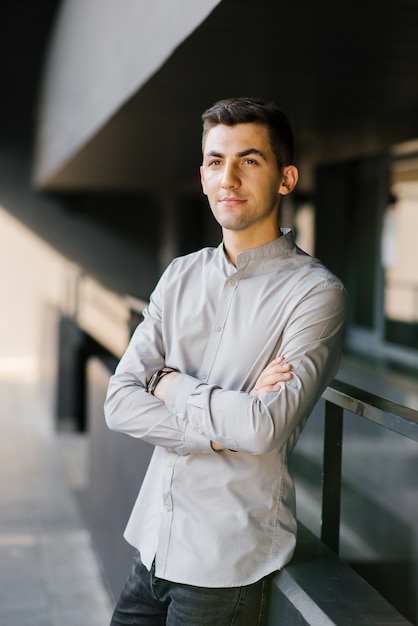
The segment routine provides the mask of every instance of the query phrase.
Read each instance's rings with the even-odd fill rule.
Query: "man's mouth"
[[[227,205],[231,206],[235,206],[244,203],[245,201],[244,199],[232,196],[227,196],[229,197],[225,197],[221,198],[220,202]]]

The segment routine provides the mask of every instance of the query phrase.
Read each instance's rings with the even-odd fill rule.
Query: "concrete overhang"
[[[418,2],[388,0],[383,8],[368,0],[357,5],[295,0],[291,3],[241,0],[160,0],[156,1],[124,0],[123,8],[112,0],[68,0],[63,2],[50,51],[39,114],[39,129],[34,174],[35,184],[42,189],[90,189],[159,190],[188,189],[197,184],[200,159],[200,113],[218,98],[252,94],[275,99],[289,115],[296,130],[299,158],[317,162],[389,150],[393,144],[418,137]]]

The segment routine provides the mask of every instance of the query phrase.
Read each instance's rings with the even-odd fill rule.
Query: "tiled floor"
[[[0,626],[107,626],[112,610],[112,602],[88,531],[80,513],[76,498],[76,489],[81,486],[85,472],[84,440],[81,435],[56,433],[50,416],[36,384],[22,384],[0,381]]]

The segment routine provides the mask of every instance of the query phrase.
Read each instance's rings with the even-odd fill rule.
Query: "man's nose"
[[[226,189],[229,188],[234,188],[240,185],[240,180],[238,172],[234,164],[230,163],[226,163],[224,167],[222,178],[222,187]]]

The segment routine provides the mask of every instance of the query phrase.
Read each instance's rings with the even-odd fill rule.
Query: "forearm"
[[[147,392],[147,384],[154,372],[165,365],[164,347],[163,343],[159,310],[155,303],[151,303],[151,311],[146,310],[144,322],[137,328],[109,383],[104,407],[106,422],[110,429],[141,439],[151,444],[168,448],[182,455],[204,450],[211,451],[209,442],[197,432],[192,431],[186,422],[156,397]]]
[[[105,403],[105,416],[107,425],[111,429],[145,441],[151,444],[171,449],[181,455],[205,451],[210,451],[210,444],[199,432],[190,428],[188,424],[156,397],[148,393],[145,388],[129,379],[128,375],[118,373],[111,378]]]

